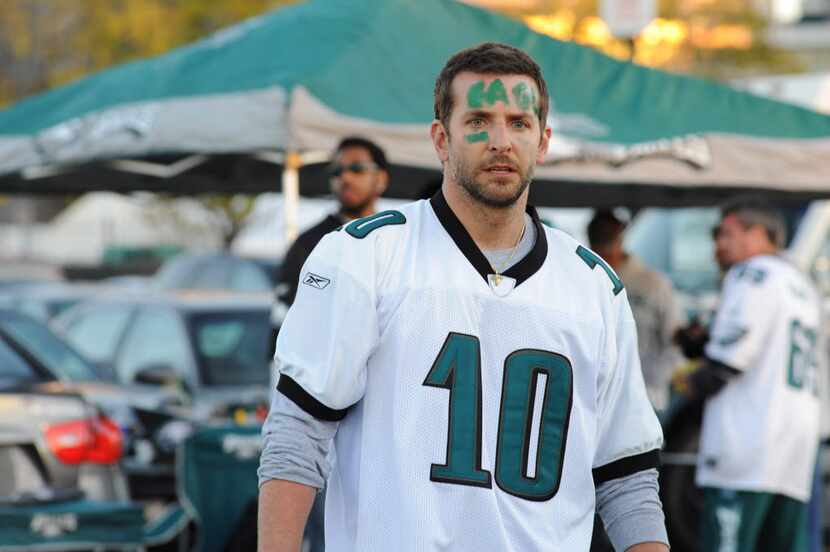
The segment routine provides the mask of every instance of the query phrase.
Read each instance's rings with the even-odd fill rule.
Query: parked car
[[[118,384],[129,386],[138,394],[163,390],[175,392],[182,400],[178,405],[170,401],[164,408],[134,409],[140,423],[148,431],[147,440],[136,439],[131,456],[123,462],[135,493],[146,492],[151,495],[173,495],[173,455],[176,445],[188,435],[193,424],[219,419],[254,420],[265,416],[269,399],[269,360],[268,355],[270,295],[228,294],[189,294],[138,295],[93,299],[71,309],[56,319],[56,324],[68,341]]]
[[[212,253],[181,254],[165,262],[153,278],[152,286],[158,290],[181,290],[185,289],[214,290],[228,290],[251,293],[272,291],[276,285],[279,267],[277,263],[261,259],[248,259],[227,253],[216,252]]]
[[[82,284],[63,282],[39,282],[8,288],[0,288],[0,308],[13,309],[27,314],[39,320],[46,321],[50,320],[68,308],[86,299],[107,291],[107,288],[95,284],[87,283]]]
[[[122,435],[117,425],[79,395],[62,386],[54,377],[17,350],[16,346],[0,334],[0,474],[0,497],[7,502],[19,502],[37,498],[85,496],[90,499],[111,500],[125,500],[129,497],[126,482],[118,464],[122,454]]]

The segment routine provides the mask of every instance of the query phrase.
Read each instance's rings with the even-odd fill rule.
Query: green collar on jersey
[[[488,282],[488,275],[493,274],[493,270],[486,258],[450,207],[445,199],[440,189],[429,201],[441,224],[476,271],[481,275],[485,282]],[[527,211],[536,229],[536,240],[530,252],[518,262],[505,271],[502,275],[516,280],[516,287],[535,274],[542,266],[547,256],[548,246],[545,232],[535,208],[528,204]]]

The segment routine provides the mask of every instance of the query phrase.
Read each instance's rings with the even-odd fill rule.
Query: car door
[[[199,385],[193,355],[187,331],[179,315],[174,309],[164,306],[143,306],[138,311],[127,331],[118,351],[115,363],[115,370],[118,381],[127,384],[135,383],[138,375],[148,370],[169,369],[191,389]]]
[[[69,342],[90,360],[98,366],[103,375],[112,380],[118,380],[114,365],[117,352],[124,338],[126,329],[130,324],[136,309],[134,305],[117,303],[89,304],[69,311],[60,321],[63,332]]]

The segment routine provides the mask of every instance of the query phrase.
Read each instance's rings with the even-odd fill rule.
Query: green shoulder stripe
[[[363,239],[376,229],[389,225],[397,225],[406,223],[406,218],[401,212],[394,210],[386,210],[364,218],[358,219],[348,224],[345,228],[346,232],[352,236],[359,239]]]
[[[577,248],[575,252],[588,266],[592,270],[598,265],[603,269],[611,281],[613,285],[612,291],[615,296],[619,294],[624,288],[622,281],[617,276],[611,268],[596,254],[590,250],[580,245]]]

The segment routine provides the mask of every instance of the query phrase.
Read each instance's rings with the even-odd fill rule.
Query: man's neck
[[[338,215],[342,220],[346,221],[350,221],[369,216],[376,213],[375,203],[369,205],[358,211],[348,211],[341,209],[338,211]]]
[[[525,224],[524,215],[527,203],[527,191],[523,194],[516,203],[509,207],[503,208],[490,207],[472,198],[461,186],[445,181],[441,188],[448,205],[481,250],[494,250],[511,248],[515,246]]]

